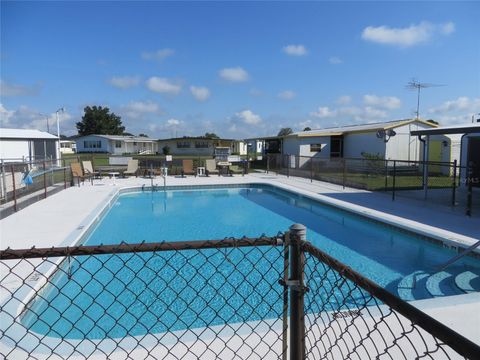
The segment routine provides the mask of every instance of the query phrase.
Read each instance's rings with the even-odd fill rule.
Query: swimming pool
[[[249,186],[238,188],[203,190],[176,190],[164,192],[133,192],[120,195],[108,212],[84,241],[86,245],[193,240],[221,239],[227,237],[257,237],[262,234],[273,235],[287,230],[292,223],[301,223],[307,226],[307,238],[316,246],[382,286],[408,300],[459,294],[480,288],[476,277],[480,272],[480,261],[466,256],[443,272],[434,273],[434,269],[454,256],[454,252],[409,233],[330,207],[308,198],[268,186]],[[139,335],[272,318],[281,314],[282,303],[278,301],[281,290],[275,287],[282,264],[277,253],[259,248],[254,250],[234,249],[225,254],[205,249],[200,257],[196,251],[188,251],[174,257],[170,253],[113,256],[101,255],[84,259],[78,257],[73,265],[72,280],[59,272],[25,313],[22,322],[33,331],[53,337],[100,339]],[[244,308],[245,299],[253,284],[261,282],[262,287],[248,298],[249,304]],[[223,286],[225,274],[232,274],[237,271],[237,276],[228,287]],[[193,276],[198,268],[205,272],[203,278]],[[266,269],[273,270],[271,276],[265,276]],[[171,289],[180,289],[181,301],[177,301],[180,294]],[[163,314],[160,322],[154,314]],[[161,279],[173,279],[173,284]]]

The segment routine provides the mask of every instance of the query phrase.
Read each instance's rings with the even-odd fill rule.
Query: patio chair
[[[245,173],[245,169],[240,167],[236,165],[231,165],[229,168],[229,175],[232,176],[234,175],[232,174],[242,174],[243,177]]]
[[[77,178],[77,183],[79,187],[80,185],[80,179],[84,184],[85,179],[91,179],[93,185],[93,178],[91,175],[85,174],[84,173],[79,162],[74,162],[70,164],[73,179]]]
[[[82,161],[82,163],[84,174],[86,174],[91,176],[94,178],[101,178],[100,172],[93,169],[92,162],[90,161]]]
[[[135,159],[131,159],[133,160],[128,160],[127,169],[127,170],[123,172],[123,176],[135,175],[136,178],[138,176],[139,166],[139,161]]]
[[[184,175],[192,175],[196,176],[196,172],[194,171],[193,164],[193,160],[182,160],[182,165],[181,176],[184,177],[186,176]]]
[[[206,175],[208,176],[211,174],[216,174],[220,175],[218,168],[217,170],[216,161],[213,159],[208,159],[205,161]]]

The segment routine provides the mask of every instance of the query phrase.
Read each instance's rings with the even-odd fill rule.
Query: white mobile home
[[[200,137],[186,137],[177,138],[163,139],[158,140],[158,151],[164,154],[164,150],[168,150],[168,153],[172,155],[208,156],[213,156],[216,147],[228,147],[232,153],[235,146],[235,140],[229,139],[224,139]]]
[[[364,154],[376,155],[385,159],[408,160],[420,160],[420,140],[416,137],[411,135],[411,131],[423,129],[436,128],[435,124],[420,120],[410,119],[378,123],[358,125],[297,132],[283,138],[283,153],[286,154],[329,159],[330,158],[362,158]]]
[[[58,146],[58,139],[55,135],[37,130],[4,128],[0,128],[0,158],[6,161],[17,161],[21,160],[30,161],[50,159],[59,159]]]
[[[80,153],[85,153],[89,152],[96,153],[108,153],[116,155],[127,154],[154,154],[158,151],[157,140],[145,137],[110,135],[97,135],[93,134],[91,135],[83,136],[76,139],[76,151]]]

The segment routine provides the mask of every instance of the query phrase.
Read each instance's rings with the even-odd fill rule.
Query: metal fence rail
[[[195,358],[214,359],[364,359],[375,358],[402,359],[425,358],[436,359],[479,358],[479,347],[330,257],[304,240],[305,229],[295,224],[288,233],[270,237],[199,241],[89,246],[17,250],[8,249],[0,251],[0,355],[5,358],[24,359],[90,358],[127,359],[188,359]]]
[[[65,189],[71,185],[72,178],[70,168],[67,168],[63,160],[45,159],[46,160],[30,161],[24,162],[20,161],[14,162],[5,162],[2,160],[0,166],[0,203],[13,203],[12,211],[17,211],[40,198],[45,198],[53,192]]]
[[[474,207],[480,206],[480,184],[479,171],[474,165],[460,166],[455,162],[432,162],[397,160],[389,160],[374,158],[323,158],[281,154],[269,154],[266,158],[266,170],[289,176],[294,176],[334,183],[342,186],[389,193],[393,201],[398,196],[428,201],[454,207],[464,208],[466,213],[470,215]]]

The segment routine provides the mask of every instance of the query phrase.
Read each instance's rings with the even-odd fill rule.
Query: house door
[[[429,145],[428,158],[430,162],[441,162],[442,160],[442,141],[440,140],[430,140]],[[440,173],[441,171],[441,166],[439,165],[429,165],[429,172],[434,173]]]
[[[473,173],[472,175],[473,179],[472,186],[480,187],[480,137],[470,137],[468,143],[467,164],[473,163]]]

